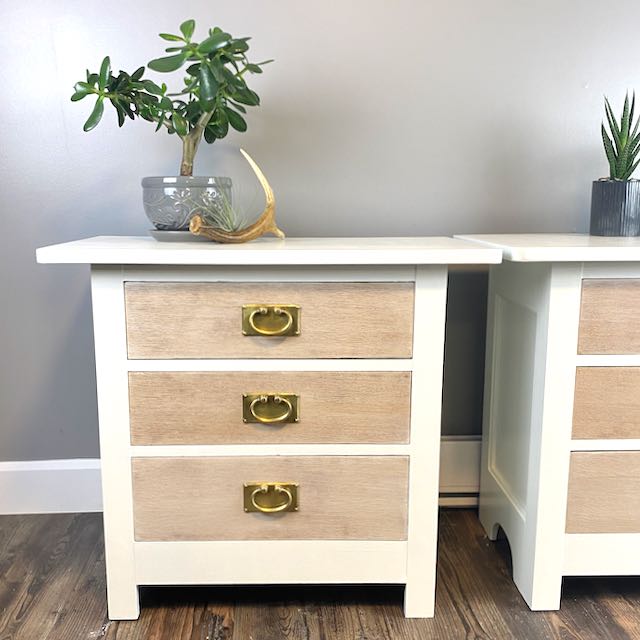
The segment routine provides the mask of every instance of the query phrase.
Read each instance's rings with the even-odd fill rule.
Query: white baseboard
[[[0,514],[66,513],[75,512],[94,512],[102,510],[100,471],[100,459],[64,459],[58,460],[0,462]]]
[[[79,512],[98,512],[102,510],[100,467],[100,459],[68,459],[59,460],[0,462],[0,514],[72,513]],[[479,486],[480,442],[478,438],[458,437],[444,437],[441,445],[440,504],[444,506],[472,506],[476,504]]]

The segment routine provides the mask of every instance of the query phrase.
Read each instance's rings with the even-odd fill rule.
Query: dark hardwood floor
[[[640,579],[566,579],[561,612],[531,613],[510,580],[509,553],[507,542],[492,543],[486,539],[473,510],[444,510],[441,515],[436,617],[431,620],[404,620],[402,613],[402,587],[220,587],[146,588],[142,590],[142,614],[137,622],[109,622],[106,615],[104,567],[101,518],[98,514],[17,516],[0,516],[0,640],[367,640],[548,639],[571,640],[640,639]]]

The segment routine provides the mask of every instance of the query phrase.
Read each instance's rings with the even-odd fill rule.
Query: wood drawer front
[[[615,452],[575,452],[571,453],[566,533],[640,533],[640,451],[617,451]]]
[[[135,445],[212,444],[338,443],[407,443],[409,438],[411,374],[406,372],[133,372],[129,376],[131,443]],[[293,393],[299,396],[299,422],[276,425],[243,422],[242,401],[243,393]]]
[[[136,458],[132,459],[135,538],[140,541],[322,539],[357,540],[406,540],[407,529],[408,458],[403,456],[287,456],[269,457],[244,457],[190,458]],[[298,482],[299,511],[271,515],[243,512],[243,485],[247,482]]]
[[[125,293],[128,355],[130,359],[252,358],[410,358],[412,353],[414,283],[202,283],[126,282]],[[244,336],[242,332],[242,308],[243,304],[295,304],[301,306],[301,331],[299,336],[280,337]]]
[[[640,279],[584,279],[582,286],[582,293],[578,350],[579,354],[640,354],[640,283]]]
[[[572,437],[576,439],[611,439],[640,438],[640,367],[577,367]]]

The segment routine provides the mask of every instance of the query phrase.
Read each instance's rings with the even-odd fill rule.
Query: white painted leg
[[[426,618],[434,616],[438,520],[439,466],[445,311],[447,287],[447,268],[440,267],[418,267],[416,273],[415,308],[415,324],[413,354],[411,440],[408,518],[407,580],[405,590],[405,616],[411,618]]]
[[[136,619],[139,615],[139,601],[135,574],[133,508],[130,453],[129,446],[128,381],[126,366],[126,339],[124,297],[121,267],[94,267],[92,269],[92,290],[97,377],[97,391],[100,432],[101,463],[105,549],[109,618],[114,619]]]
[[[560,608],[562,584],[562,567],[550,563],[544,554],[540,559],[536,559],[533,546],[529,549],[525,548],[522,549],[512,546],[513,580],[530,609],[534,611],[554,611]]]
[[[113,571],[107,571],[107,590],[108,616],[110,620],[135,620],[139,618],[140,611],[139,604],[139,593],[137,584],[124,584],[124,581],[117,576],[113,575]]]

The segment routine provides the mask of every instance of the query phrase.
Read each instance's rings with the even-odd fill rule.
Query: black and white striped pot
[[[640,236],[640,181],[636,180],[625,181],[609,180],[593,181],[590,226],[590,234],[597,236]]]

